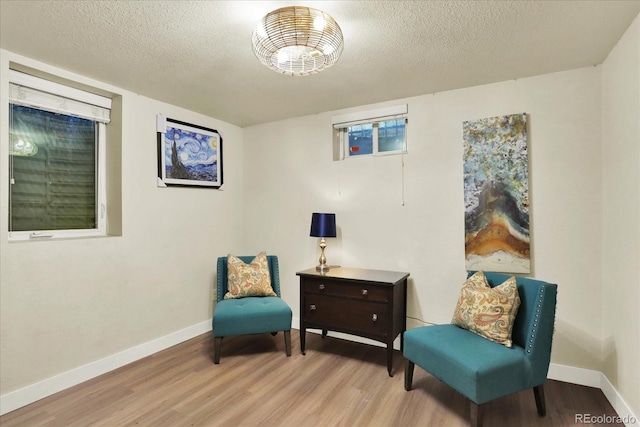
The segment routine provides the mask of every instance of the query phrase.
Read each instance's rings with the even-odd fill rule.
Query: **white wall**
[[[559,293],[552,362],[600,371],[602,331],[601,302],[601,150],[601,68],[599,66],[412,98],[360,108],[365,109],[407,102],[409,113],[409,155],[332,161],[331,116],[350,109],[244,128],[244,252],[253,253],[263,249],[280,256],[284,298],[293,308],[295,317],[299,317],[299,292],[296,271],[315,266],[319,255],[318,240],[309,236],[310,218],[313,211],[335,212],[340,233],[336,239],[328,239],[326,253],[329,264],[411,272],[408,295],[409,327],[450,321],[465,274],[464,253],[464,218],[462,161],[462,121],[520,112],[528,113],[533,277],[558,283]]]
[[[640,242],[640,16],[634,21],[603,64],[603,135],[602,139],[603,179],[603,263],[602,294],[604,329],[604,373],[632,408],[635,414],[640,414],[640,371],[638,367],[638,357],[640,350]]]
[[[235,126],[70,73],[0,50],[0,117],[1,140],[0,189],[1,210],[0,231],[0,374],[0,394],[4,395],[18,389],[202,322],[211,318],[216,257],[235,250],[240,242],[242,201],[242,130]],[[64,241],[8,242],[6,201],[7,195],[7,74],[9,60],[117,94],[122,95],[122,236]],[[156,119],[158,112],[168,117],[216,129],[224,135],[225,190],[181,188],[157,188]]]

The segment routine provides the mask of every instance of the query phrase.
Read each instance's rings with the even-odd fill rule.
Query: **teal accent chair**
[[[418,327],[405,332],[403,354],[405,358],[405,390],[411,391],[414,368],[416,364],[469,399],[470,403],[470,420],[472,427],[482,426],[483,404],[497,398],[532,387],[539,416],[546,415],[543,385],[546,381],[550,360],[556,305],[557,285],[528,278],[516,277],[521,302],[512,331],[513,346],[509,348],[451,324]],[[491,287],[501,284],[512,275],[484,272]]]
[[[278,256],[268,255],[267,259],[272,287],[277,296],[251,297],[224,300],[224,296],[228,291],[228,280],[227,257],[219,257],[217,261],[217,296],[217,302],[214,310],[212,322],[214,341],[214,363],[219,365],[222,338],[227,336],[253,334],[270,333],[275,336],[279,330],[284,332],[285,350],[288,358],[291,354],[291,338],[292,310],[281,298],[279,277]],[[255,256],[238,256],[243,262],[250,263]]]

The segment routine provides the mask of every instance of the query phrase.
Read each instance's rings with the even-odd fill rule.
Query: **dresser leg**
[[[304,356],[305,355],[306,337],[306,328],[302,326],[300,328],[300,340],[301,352]]]
[[[393,343],[387,343],[387,362],[388,376],[393,377],[392,369],[393,367]]]

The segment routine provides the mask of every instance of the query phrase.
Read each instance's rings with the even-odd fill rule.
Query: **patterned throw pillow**
[[[462,328],[466,329],[492,341],[502,344],[508,347],[512,347],[512,328],[520,304],[520,300],[515,277],[511,277],[498,286],[491,288],[486,280],[483,272],[479,271],[465,281],[453,316],[452,323]]]
[[[270,276],[266,254],[265,252],[260,252],[248,265],[234,255],[228,254],[227,260],[228,278],[228,292],[225,294],[224,299],[234,299],[252,296],[277,296],[271,285]]]

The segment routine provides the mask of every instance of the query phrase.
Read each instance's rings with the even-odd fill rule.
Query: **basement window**
[[[351,157],[371,156],[407,153],[407,125],[408,121],[406,104],[400,106],[337,116],[333,117],[334,138],[334,160],[341,160]]]
[[[30,240],[72,237],[106,236],[105,152],[106,140],[106,127],[110,120],[111,99],[10,69],[9,114],[9,215],[8,228],[10,240]]]

